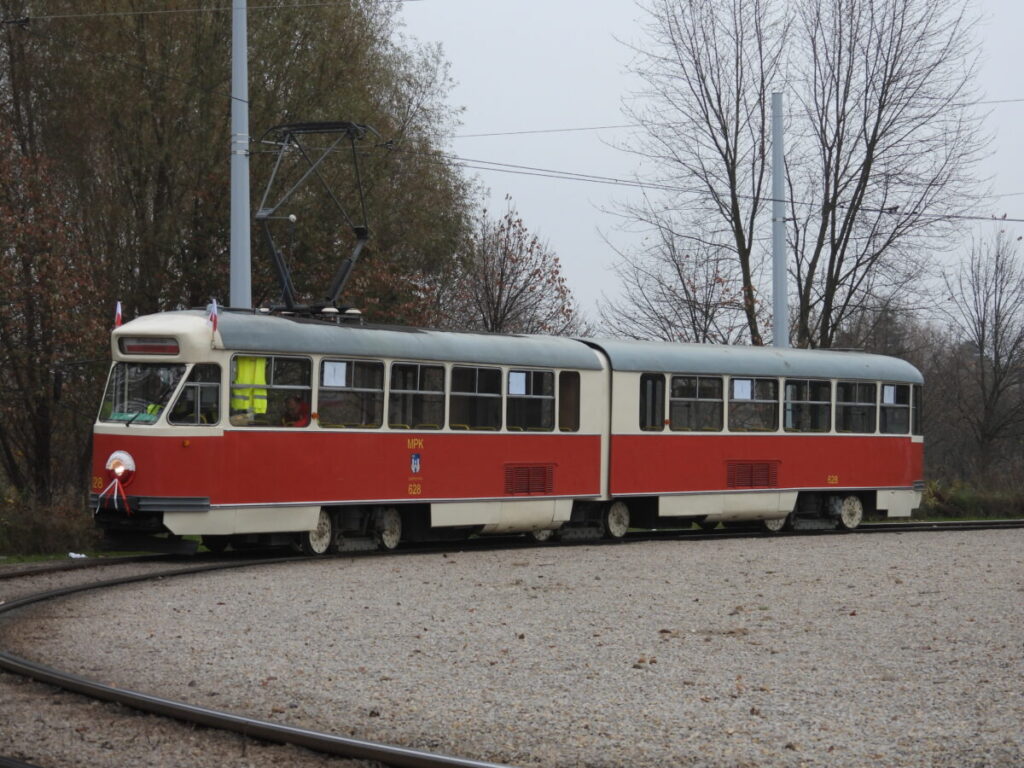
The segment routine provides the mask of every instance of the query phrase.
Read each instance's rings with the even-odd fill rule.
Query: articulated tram
[[[802,519],[855,528],[866,514],[908,517],[921,500],[923,459],[920,417],[922,375],[899,359],[861,353],[468,333],[348,324],[330,316],[304,317],[229,309],[213,319],[198,309],[145,316],[118,327],[112,334],[113,363],[94,431],[92,505],[97,524],[110,536],[200,535],[210,548],[259,542],[294,543],[311,554],[362,542],[393,550],[402,541],[520,532],[543,538],[622,537],[629,528],[661,528],[692,524],[753,523],[775,531]]]

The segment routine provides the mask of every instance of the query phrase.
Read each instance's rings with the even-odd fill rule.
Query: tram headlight
[[[122,485],[127,485],[133,477],[136,469],[134,458],[127,451],[116,451],[109,456],[105,465],[105,469],[108,477],[111,481],[119,480]]]

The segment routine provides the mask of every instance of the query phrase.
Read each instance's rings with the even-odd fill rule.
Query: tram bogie
[[[908,516],[920,499],[923,453],[919,424],[921,376],[912,366],[892,358],[851,353],[456,333],[360,326],[239,311],[224,312],[214,329],[200,311],[145,316],[116,329],[111,340],[114,362],[94,432],[93,508],[97,524],[110,535],[202,536],[211,548],[288,542],[311,554],[369,545],[391,550],[403,542],[515,533],[572,540],[623,536],[629,529],[756,524],[772,532],[809,519],[851,529],[868,515]]]

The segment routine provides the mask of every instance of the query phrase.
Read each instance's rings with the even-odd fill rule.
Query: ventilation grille
[[[727,463],[727,488],[765,488],[778,487],[778,469],[780,461],[751,462],[731,461]]]
[[[528,465],[505,465],[505,493],[512,495],[550,494],[553,490],[553,484],[554,464],[532,464]]]

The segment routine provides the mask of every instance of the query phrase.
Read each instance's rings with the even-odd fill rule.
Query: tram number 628
[[[827,483],[830,485],[839,485],[839,476],[836,474],[829,474],[827,477]]]
[[[421,483],[408,483],[408,495],[413,496],[420,496],[422,493],[422,488]]]

